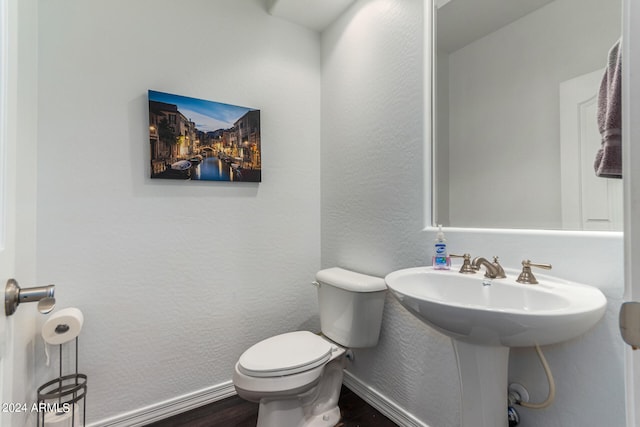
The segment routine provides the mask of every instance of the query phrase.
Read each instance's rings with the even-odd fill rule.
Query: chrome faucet
[[[499,277],[500,273],[498,268],[492,263],[483,257],[475,257],[472,262],[472,267],[477,270],[479,270],[481,266],[484,266],[486,270],[485,277],[488,278],[495,278]]]

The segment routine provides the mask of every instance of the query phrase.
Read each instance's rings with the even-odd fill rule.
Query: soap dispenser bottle
[[[443,231],[442,230],[442,225],[438,224],[439,229],[435,240],[434,249],[434,254],[432,260],[432,265],[434,269],[442,270],[446,270],[450,269],[451,264],[451,260],[447,250],[447,246]]]

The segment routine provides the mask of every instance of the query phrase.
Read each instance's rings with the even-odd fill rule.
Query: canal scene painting
[[[149,138],[151,158],[151,178],[165,179],[241,182],[261,182],[261,151],[260,110],[256,109],[149,90],[148,94],[149,110]]]

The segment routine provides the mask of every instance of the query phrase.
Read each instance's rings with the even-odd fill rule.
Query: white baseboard
[[[419,420],[414,416],[381,394],[376,390],[353,375],[349,372],[345,370],[344,375],[343,384],[357,395],[392,421],[402,427],[429,427],[428,425]]]
[[[230,381],[203,389],[132,411],[92,423],[86,427],[138,427],[170,417],[196,408],[211,403],[233,396],[236,392],[232,382]]]
[[[106,419],[91,423],[86,427],[139,427],[154,422],[236,395],[235,389],[232,382],[228,381],[224,383],[193,392]],[[343,383],[353,392],[392,421],[402,427],[429,427],[409,413],[368,385],[345,370]]]

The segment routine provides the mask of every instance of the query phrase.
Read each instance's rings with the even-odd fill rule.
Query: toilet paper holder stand
[[[9,279],[6,284],[5,289],[5,315],[9,316],[15,313],[19,304],[29,302],[38,302],[38,309],[41,313],[46,314],[52,311],[55,306],[55,300],[54,296],[55,290],[55,285],[49,285],[37,287],[25,288],[21,288],[15,279]]]
[[[53,409],[57,415],[70,414],[71,427],[75,427],[78,420],[80,426],[86,426],[86,404],[87,382],[87,375],[78,372],[78,336],[75,339],[75,373],[63,375],[63,344],[59,344],[59,377],[45,383],[37,389],[38,399],[38,408],[46,408],[45,411],[40,411],[37,420],[37,427],[46,426],[45,420],[46,410]],[[80,412],[80,403],[82,403],[82,408]]]

